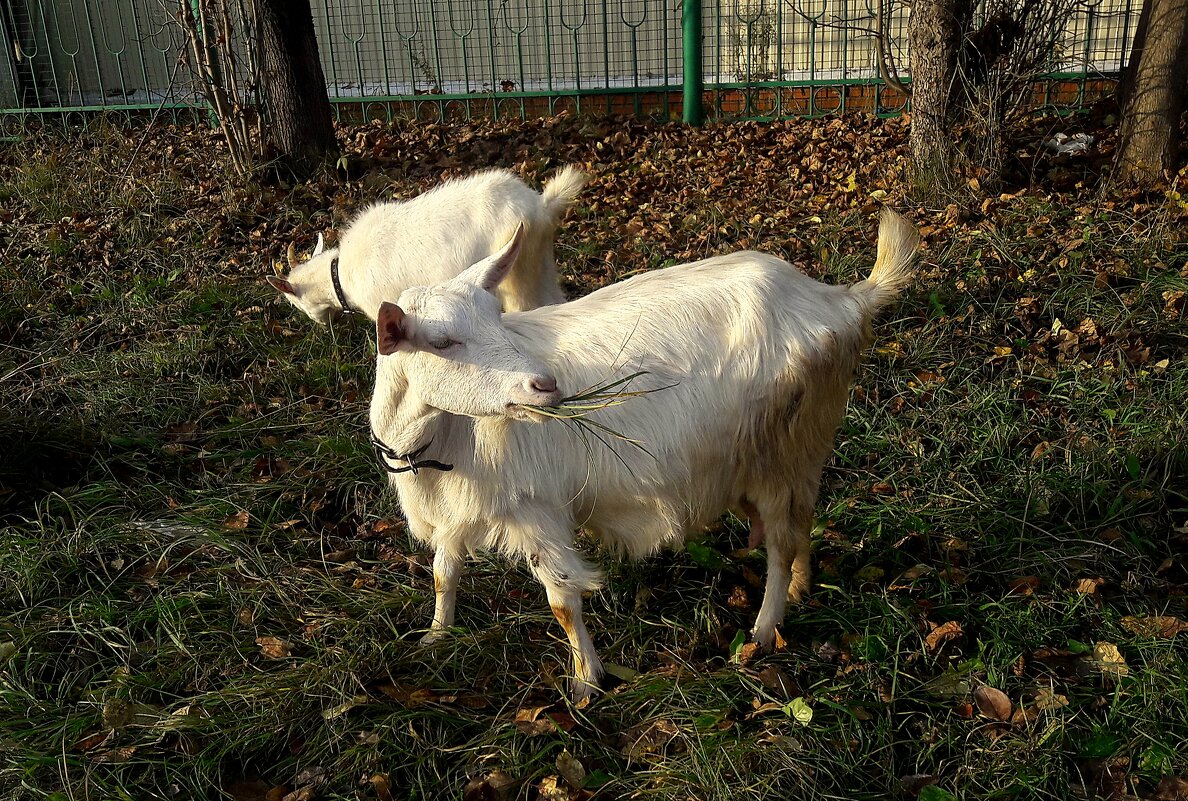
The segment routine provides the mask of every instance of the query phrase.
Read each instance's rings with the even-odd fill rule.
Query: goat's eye
[[[460,343],[448,338],[441,338],[439,339],[432,340],[428,343],[434,350],[445,350]]]

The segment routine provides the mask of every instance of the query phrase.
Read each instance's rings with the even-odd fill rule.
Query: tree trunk
[[[969,29],[975,0],[916,0],[912,8],[909,24],[911,71],[911,126],[909,140],[916,172],[916,183],[920,188],[945,190],[951,181],[956,154],[955,141],[951,130],[960,102],[957,87],[957,62],[965,31]]]
[[[331,109],[319,57],[310,0],[255,0],[263,77],[262,98],[266,119],[263,129],[268,140],[278,153],[280,161],[298,177],[307,177],[337,154],[338,148],[333,129]]]
[[[1133,78],[1129,83],[1121,114],[1119,173],[1122,180],[1143,185],[1153,185],[1174,169],[1179,143],[1179,123],[1188,86],[1185,81],[1185,72],[1188,68],[1188,4],[1182,0],[1146,0],[1143,12],[1148,18],[1142,44],[1136,36],[1137,63],[1132,65]]]

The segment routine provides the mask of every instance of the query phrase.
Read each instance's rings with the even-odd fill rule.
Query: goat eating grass
[[[452,626],[460,568],[467,553],[486,548],[523,559],[543,585],[555,616],[567,634],[573,655],[572,695],[580,701],[594,692],[603,669],[582,618],[581,592],[599,587],[602,575],[575,549],[574,532],[581,525],[614,551],[638,558],[683,541],[685,533],[711,523],[726,509],[744,510],[751,519],[753,540],[766,540],[768,570],[764,597],[753,631],[754,642],[770,648],[789,600],[796,601],[809,589],[811,518],[819,483],[862,351],[872,342],[871,319],[909,281],[919,239],[911,224],[888,209],[880,220],[877,257],[870,277],[851,286],[826,286],[775,256],[746,251],[638,275],[567,304],[502,315],[495,293],[515,262],[525,239],[522,227],[501,250],[440,285],[415,287],[379,307],[377,377],[370,423],[414,536],[433,547],[436,606],[427,640]],[[612,434],[597,447],[557,425],[575,419]],[[564,396],[560,388],[591,388]]]
[[[289,276],[267,276],[267,280],[283,297],[316,322],[324,324],[343,313],[358,312],[373,320],[382,301],[399,296],[407,287],[447,281],[503,244],[519,223],[526,226],[525,243],[507,280],[497,293],[506,311],[520,311],[565,301],[558,283],[553,247],[556,225],[587,179],[575,166],[561,169],[538,194],[509,170],[489,170],[446,182],[408,201],[377,203],[361,213],[343,233],[339,247],[325,249],[321,235],[309,261],[297,264],[293,246],[288,247]]]

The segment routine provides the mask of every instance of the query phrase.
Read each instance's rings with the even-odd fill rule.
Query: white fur
[[[412,288],[379,312],[381,349],[370,421],[374,433],[401,455],[429,444],[422,457],[454,465],[449,473],[426,469],[392,476],[412,533],[435,549],[436,610],[429,639],[451,625],[459,566],[467,553],[486,548],[524,559],[543,585],[574,650],[574,697],[585,698],[595,686],[602,668],[581,619],[581,592],[599,586],[601,575],[574,547],[574,531],[583,526],[612,549],[637,558],[682,541],[686,532],[710,523],[727,508],[742,508],[752,516],[752,537],[765,536],[769,564],[766,594],[753,631],[756,642],[769,647],[789,599],[796,600],[809,587],[809,530],[819,482],[861,353],[870,342],[870,318],[908,279],[919,239],[909,222],[888,211],[881,220],[877,263],[869,278],[848,288],[821,284],[774,256],[747,251],[639,275],[567,304],[503,316],[483,286],[498,277],[516,243],[441,286]],[[558,392],[530,396],[543,374],[565,394],[642,370],[630,389],[666,388],[590,414],[590,419],[641,442],[648,452],[604,434],[605,443],[520,408],[519,403],[555,404]]]
[[[587,179],[576,167],[565,167],[537,194],[510,170],[491,170],[448,181],[408,201],[378,203],[363,211],[343,233],[338,247],[322,250],[321,243],[307,262],[294,267],[285,280],[268,278],[289,301],[315,321],[323,324],[343,311],[331,283],[330,264],[338,256],[340,281],[349,304],[373,320],[382,301],[397,298],[406,287],[444,282],[502,246],[522,221],[526,228],[524,249],[514,269],[497,294],[506,311],[521,311],[566,300],[559,287],[553,252],[555,226]]]

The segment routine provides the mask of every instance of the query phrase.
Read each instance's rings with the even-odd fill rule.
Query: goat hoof
[[[575,679],[571,681],[570,688],[571,699],[575,706],[582,708],[586,707],[592,702],[594,695],[600,688],[596,685],[592,685],[584,681]]]
[[[591,676],[587,678],[572,677],[569,681],[570,696],[575,706],[583,709],[591,703],[595,694],[601,692],[601,682],[602,676],[601,665],[598,670]]]
[[[757,628],[752,631],[752,642],[763,652],[769,652],[773,650],[775,631],[774,627]]]
[[[432,629],[419,639],[419,644],[422,646],[429,646],[438,642],[444,638],[447,632],[443,629]]]

